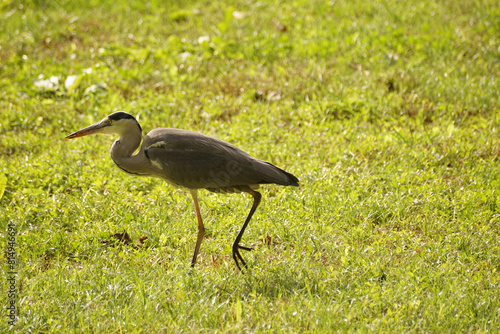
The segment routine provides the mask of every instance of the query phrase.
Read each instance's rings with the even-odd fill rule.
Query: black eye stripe
[[[142,129],[141,127],[135,118],[131,115],[127,113],[119,111],[120,112],[116,112],[108,116],[108,119],[112,121],[117,121],[127,119],[132,120],[136,123],[142,133]]]
[[[123,112],[116,112],[108,116],[108,118],[114,121],[117,121],[121,119],[130,119],[135,120],[135,118],[131,115],[127,113]]]

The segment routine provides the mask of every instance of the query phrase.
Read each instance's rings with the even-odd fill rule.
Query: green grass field
[[[130,1],[4,1],[0,1],[0,231],[2,278],[0,332],[39,333],[93,332],[98,333],[225,333],[260,332],[284,333],[357,332],[495,333],[500,331],[500,4],[497,0],[349,1]],[[157,127],[176,127],[202,132],[233,143],[254,156],[280,166],[300,178],[300,188],[262,186],[263,201],[242,239],[256,250],[243,253],[250,269],[239,274],[231,255],[231,245],[251,205],[250,195],[223,195],[200,191],[200,204],[207,232],[196,268],[189,267],[198,229],[190,194],[167,185],[159,179],[132,177],[115,168],[108,151],[115,137],[93,136],[67,141],[63,137],[119,109],[135,115],[146,132]],[[8,223],[15,225],[15,296],[9,298]],[[7,305],[14,299],[19,314],[14,326],[9,325]],[[121,242],[115,237],[126,231],[132,240]]]

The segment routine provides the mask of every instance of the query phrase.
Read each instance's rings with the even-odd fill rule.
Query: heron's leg
[[[254,200],[253,204],[247,217],[232,246],[233,257],[239,270],[241,271],[240,264],[239,266],[238,259],[240,260],[244,267],[248,267],[240,254],[239,249],[252,250],[252,248],[241,246],[240,247],[239,243],[248,224],[254,213],[259,205],[261,201],[261,195],[259,192],[249,189],[245,191],[253,196]]]
[[[191,264],[191,267],[194,267],[204,235],[205,230],[204,227],[199,207],[197,195],[197,190],[195,189],[190,191],[194,202],[198,223],[198,232],[196,244]]]

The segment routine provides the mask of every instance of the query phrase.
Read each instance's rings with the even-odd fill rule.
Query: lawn
[[[403,332],[492,333],[500,331],[500,6],[497,0],[347,1],[97,1],[4,1],[0,1],[0,233],[2,277],[0,332],[39,333],[94,332],[98,333],[249,332],[297,333],[340,332]],[[195,269],[189,267],[197,235],[196,215],[189,192],[171,187],[158,179],[132,177],[115,167],[108,153],[115,137],[91,136],[68,141],[64,137],[120,109],[136,116],[145,132],[158,127],[182,128],[205,133],[235,144],[257,158],[270,162],[299,177],[300,188],[262,185],[263,200],[243,237],[242,243],[256,250],[243,253],[249,268],[239,273],[231,256],[231,246],[253,201],[247,194],[215,194],[201,189],[199,199],[207,231]],[[15,306],[15,321],[8,317],[11,301]]]

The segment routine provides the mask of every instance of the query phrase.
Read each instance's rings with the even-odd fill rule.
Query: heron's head
[[[137,129],[142,133],[142,129],[136,119],[131,115],[122,111],[119,111],[107,116],[99,122],[80,130],[73,133],[67,136],[66,139],[70,139],[88,135],[93,134],[116,134],[123,135],[131,131],[137,131]]]

